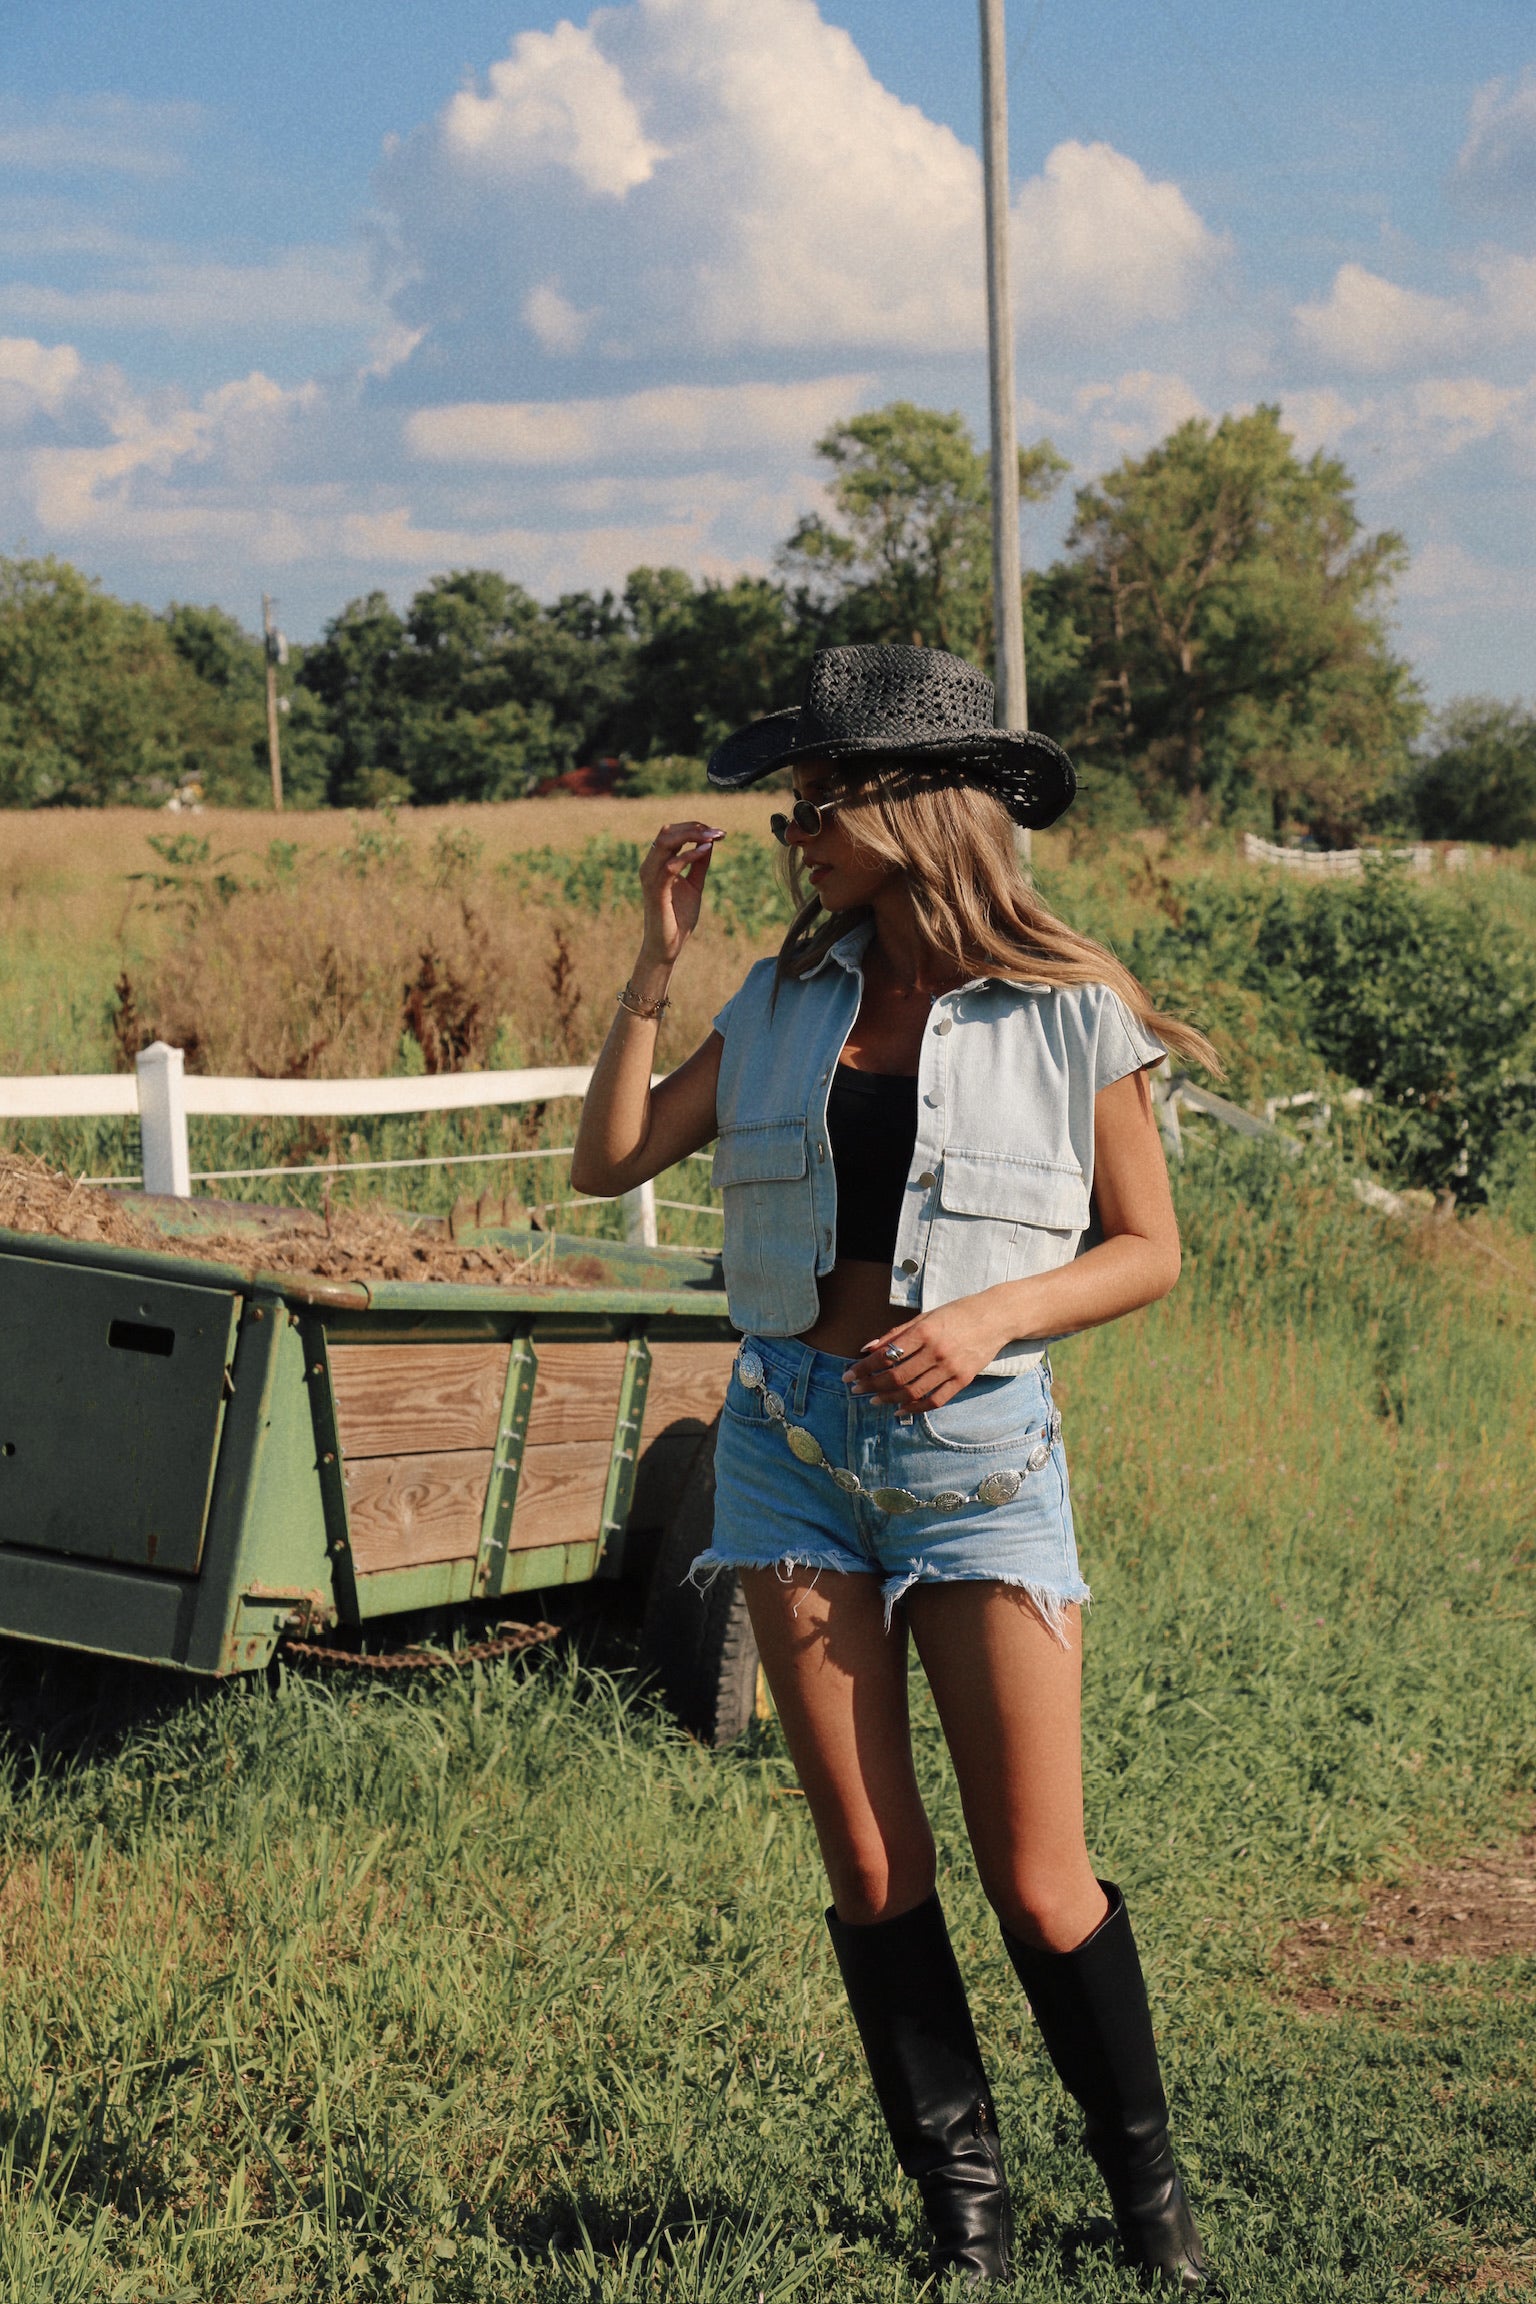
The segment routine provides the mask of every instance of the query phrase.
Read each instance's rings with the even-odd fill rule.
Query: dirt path
[[[1536,1958],[1536,1831],[1536,1827],[1505,1847],[1476,1852],[1449,1865],[1421,1870],[1400,1886],[1372,1888],[1363,1914],[1345,1919],[1318,1918],[1300,1923],[1282,1942],[1277,1962],[1289,1986],[1287,1997],[1304,2007],[1322,2012],[1346,2004],[1338,1970],[1355,1959],[1386,1957],[1421,1963],[1465,1959]]]

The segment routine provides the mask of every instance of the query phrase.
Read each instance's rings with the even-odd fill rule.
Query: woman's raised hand
[[[639,875],[644,899],[643,959],[671,968],[697,924],[701,910],[703,890],[714,845],[725,833],[698,820],[664,825],[642,862]]]

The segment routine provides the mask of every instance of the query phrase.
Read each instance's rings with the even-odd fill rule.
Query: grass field
[[[186,1048],[194,1071],[348,1077],[427,1069],[591,1061],[639,939],[633,868],[659,822],[698,806],[730,832],[711,869],[712,903],[676,982],[658,1057],[664,1067],[694,1047],[752,959],[775,948],[788,910],[765,820],[773,801],[751,794],[675,800],[539,801],[412,811],[399,817],[218,812],[192,819],[132,810],[7,814],[0,860],[0,1073],[126,1069],[135,1047],[158,1031]],[[410,1181],[412,1204],[434,1212],[511,1175],[529,1203],[567,1198],[563,1161],[492,1163],[490,1156],[570,1143],[572,1107],[357,1123],[194,1122],[193,1168],[208,1170],[451,1154],[487,1156],[485,1169],[418,1172]],[[1065,829],[1036,838],[1036,871],[1046,895],[1066,916],[1122,949],[1172,917],[1195,888],[1251,890],[1265,881],[1222,834],[1170,843],[1161,833],[1089,839]],[[1241,1097],[1328,1086],[1314,1055],[1242,991],[1203,983],[1169,995],[1211,1023]],[[1483,852],[1462,875],[1437,874],[1427,899],[1510,927],[1536,949],[1536,849],[1498,857]],[[28,1130],[28,1145],[85,1176],[134,1175],[139,1157],[136,1123],[87,1120]],[[319,1199],[321,1181],[296,1175],[221,1186],[232,1197]],[[692,1203],[708,1197],[694,1163],[659,1181],[663,1198]],[[359,1174],[332,1187],[341,1195],[401,1197],[399,1176]],[[714,1242],[718,1220],[670,1214],[671,1238]],[[591,1208],[561,1216],[573,1228],[613,1229],[616,1215]],[[1536,1167],[1526,1196],[1536,1218]]]
[[[205,1694],[19,1647],[0,1652],[0,2294],[18,2304],[339,2298],[386,2304],[665,2299],[665,2304],[904,2303],[922,2294],[920,2227],[871,2107],[821,1924],[822,1885],[809,1823],[772,1720],[718,1756],[682,1738],[635,1681],[630,1630],[610,1616],[534,1662],[373,1682],[295,1672]],[[1395,1224],[1359,1210],[1325,1159],[1286,1163],[1196,1130],[1177,1183],[1188,1261],[1169,1302],[1056,1356],[1084,1563],[1091,1581],[1086,1722],[1091,1836],[1100,1867],[1125,1885],[1158,2010],[1184,2165],[1232,2298],[1286,2304],[1536,2296],[1536,1935],[1497,1958],[1404,1955],[1359,1930],[1374,1885],[1517,1834],[1536,1793],[1536,1249],[1497,1217]],[[477,1061],[581,1060],[598,1039],[638,925],[607,841],[647,840],[663,802],[423,812],[388,824],[296,816],[275,859],[270,816],[199,818],[208,863],[172,866],[146,844],[168,821],[132,814],[8,818],[0,885],[0,1070],[105,1069],[123,1060],[119,976],[141,1006],[205,1032],[210,1069],[282,1068],[322,1028],[315,1071],[419,1068],[399,1007],[425,943],[462,993]],[[1105,2243],[1102,2198],[979,1898],[932,1709],[915,1690],[917,1733],[953,1929],[991,2063],[1020,2218],[1019,2298],[1125,2299],[1138,2292]],[[1237,875],[1230,849],[1127,841],[1074,851],[1066,836],[1037,844],[1046,889],[1086,926],[1127,938],[1196,878]],[[701,937],[668,1054],[678,1055],[774,933],[759,800],[710,803],[742,842],[734,915]],[[339,1136],[353,1155],[569,1141],[557,1106],[532,1122],[392,1123]],[[336,1138],[198,1123],[195,1161],[324,1156]],[[1490,913],[1536,936],[1536,877],[1526,856],[1469,874]],[[31,1142],[94,1174],[134,1162],[132,1130],[33,1135]],[[1310,1946],[1304,1989],[1287,1947],[1301,1927]],[[204,886],[227,849],[233,893]]]
[[[681,1738],[632,1683],[621,1626],[579,1651],[388,1686],[297,1677],[184,1702],[143,1680],[20,1652],[9,1663],[0,1810],[0,2281],[19,2304],[91,2299],[639,2300],[913,2299],[922,2292],[919,2226],[870,2106],[819,1918],[823,1893],[809,1825],[772,1721],[720,1756]],[[1458,1225],[1391,1226],[1250,1155],[1209,1151],[1179,1179],[1189,1259],[1182,1288],[1154,1313],[1064,1347],[1058,1374],[1090,1580],[1087,1735],[1092,1839],[1101,1867],[1126,1885],[1158,2006],[1185,2165],[1234,2297],[1277,2303],[1530,2295],[1534,2283],[1536,1958],[1417,1961],[1361,1948],[1349,1931],[1370,1882],[1508,1834],[1529,1817],[1536,1762],[1530,1497],[1536,1453],[1536,1273],[1521,1241],[1474,1249]],[[1101,2196],[1027,2023],[975,1885],[932,1712],[919,1694],[917,1734],[953,1925],[992,2065],[1021,2220],[1019,2297],[1112,2299],[1137,2293],[1104,2243]],[[1329,1991],[1299,1996],[1279,1948],[1298,1921],[1333,1919]]]

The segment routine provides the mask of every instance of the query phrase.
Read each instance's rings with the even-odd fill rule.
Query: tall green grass
[[[0,2284],[15,2299],[637,2300],[916,2299],[922,2234],[870,2103],[819,1919],[824,1894],[808,1819],[772,1721],[722,1755],[689,1744],[635,1685],[616,1629],[603,1648],[381,1686],[290,1675],[193,1699],[75,1661],[8,1657],[10,1726],[0,1778]],[[1295,1920],[1357,1909],[1364,1883],[1501,1832],[1528,1814],[1536,1764],[1530,1492],[1536,1443],[1536,1306],[1518,1242],[1500,1264],[1449,1225],[1404,1229],[1363,1214],[1322,1180],[1226,1148],[1192,1155],[1178,1182],[1188,1257],[1181,1289],[1153,1313],[1065,1345],[1057,1358],[1090,1613],[1086,1733],[1091,1833],[1100,1868],[1125,1884],[1158,2008],[1182,2153],[1233,2298],[1358,2304],[1529,2288],[1536,1962],[1405,1964],[1362,1953],[1330,2014],[1297,2005],[1275,1951]],[[1104,2241],[1102,2194],[1034,2039],[970,1869],[952,1774],[920,1684],[915,1733],[955,1936],[992,2066],[1020,2216],[1019,2297],[1114,2299],[1138,2293]]]

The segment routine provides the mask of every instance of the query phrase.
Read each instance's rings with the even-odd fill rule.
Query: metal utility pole
[[[262,601],[265,662],[267,735],[273,806],[276,812],[282,812],[284,807],[279,728],[279,703],[277,687],[277,666],[287,660],[287,644],[275,621],[275,601],[264,593]]]
[[[1014,334],[1008,250],[1009,176],[1004,0],[980,0],[986,246],[990,389],[990,450],[997,725],[1023,730],[1028,722],[1020,563],[1018,468],[1014,366]]]

